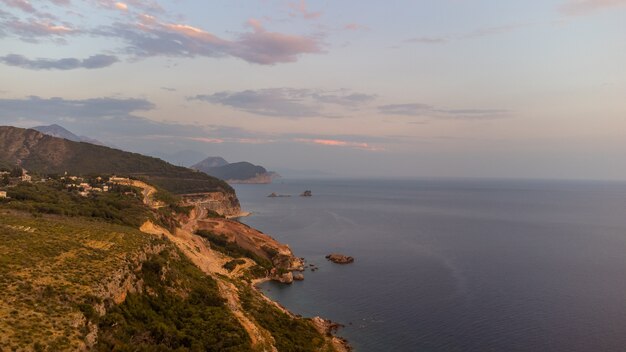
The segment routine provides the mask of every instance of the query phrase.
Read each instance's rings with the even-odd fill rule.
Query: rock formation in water
[[[354,262],[354,258],[350,256],[348,256],[341,254],[334,253],[326,256],[325,258],[334,263],[339,264],[347,264],[352,263]]]

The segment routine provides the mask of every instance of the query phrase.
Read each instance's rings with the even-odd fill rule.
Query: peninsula
[[[222,181],[188,169],[176,167],[159,160],[100,146],[47,136],[33,130],[0,126],[0,165],[14,165],[7,172],[6,182],[0,188],[7,196],[0,200],[0,309],[4,318],[0,322],[0,350],[129,350],[285,351],[297,346],[297,351],[347,351],[346,342],[330,333],[334,324],[320,318],[308,319],[296,316],[261,294],[253,284],[263,280],[289,282],[288,277],[303,270],[302,260],[294,256],[290,248],[269,236],[227,217],[242,213],[233,189]]]

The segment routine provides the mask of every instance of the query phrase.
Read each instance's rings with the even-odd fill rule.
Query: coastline
[[[227,219],[234,219],[251,216],[252,214],[252,212],[248,212],[242,211],[235,215],[230,215],[224,217]]]
[[[337,330],[344,326],[341,324],[319,316],[304,319],[309,319],[318,332],[330,339],[332,345],[336,352],[353,352],[354,350],[347,339],[336,335]],[[269,277],[255,279],[250,282],[250,286],[265,300],[286,314],[294,318],[303,318],[300,316],[295,314],[278,302],[265,295],[259,287],[262,284],[273,280]]]
[[[202,210],[200,204],[193,204],[196,208],[189,217],[171,232],[164,228],[148,220],[141,226],[140,231],[154,235],[167,237],[172,242],[203,272],[217,280],[219,290],[228,301],[228,305],[237,319],[253,340],[253,344],[260,345],[269,344],[272,339],[265,330],[248,317],[240,301],[236,284],[222,278],[231,276],[222,265],[233,258],[214,251],[206,240],[195,234],[195,230],[201,228],[200,223],[205,220],[206,212]],[[272,277],[268,276],[263,278],[253,280],[248,284],[261,298],[293,319],[306,319],[310,321],[314,329],[328,341],[335,352],[351,352],[352,348],[345,339],[334,335],[334,333],[341,325],[320,317],[304,318],[293,313],[275,301],[266,296],[257,286],[262,283],[270,281]],[[291,252],[288,245],[282,243],[256,229],[238,221],[230,219],[251,215],[251,212],[244,212],[238,207],[237,216],[225,216],[225,220],[212,219],[208,222],[220,224],[223,231],[223,221],[238,224],[244,228],[236,231],[241,236],[259,241],[259,236],[270,242],[260,242],[266,244],[272,244],[278,254],[284,255],[283,265],[287,265],[289,272],[295,269],[293,263],[302,261]],[[140,182],[135,185],[143,190],[143,203],[153,209],[157,209],[158,205],[154,201],[154,187],[144,183]],[[259,242],[253,241],[255,247],[259,247]]]

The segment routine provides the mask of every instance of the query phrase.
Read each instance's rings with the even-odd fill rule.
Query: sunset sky
[[[125,0],[0,0],[0,124],[26,127],[57,123],[77,134],[91,137],[126,150],[155,154],[191,150],[233,161],[247,160],[287,174],[312,170],[337,176],[394,177],[488,177],[626,179],[626,0],[549,0],[543,1],[481,0],[298,1],[278,0]]]

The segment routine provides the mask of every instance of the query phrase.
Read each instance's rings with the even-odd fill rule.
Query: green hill
[[[31,173],[46,174],[62,174],[66,172],[73,175],[102,174],[114,174],[142,178],[173,193],[181,194],[207,192],[220,190],[230,193],[235,192],[227,183],[203,173],[186,168],[172,165],[160,159],[123,151],[103,146],[53,137],[31,129],[25,129],[7,126],[0,126],[0,166],[19,164]]]

